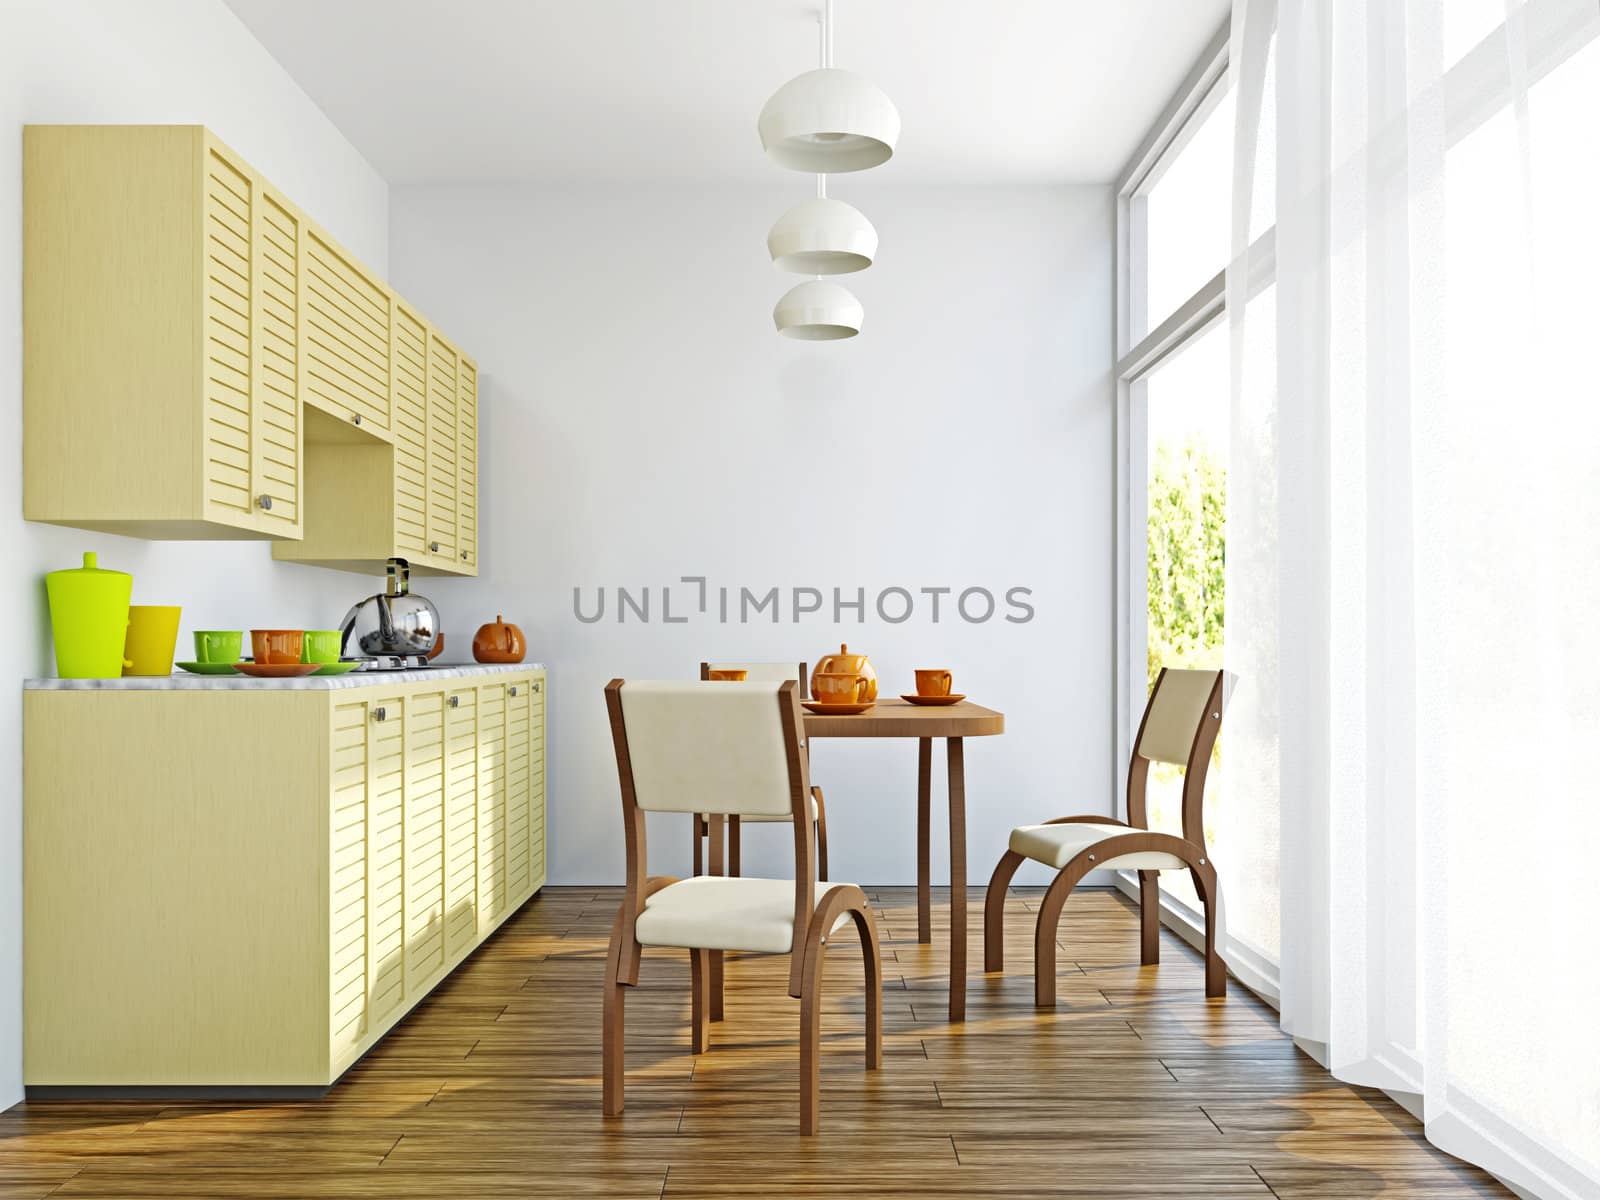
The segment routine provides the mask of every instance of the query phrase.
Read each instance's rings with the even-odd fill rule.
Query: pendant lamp
[[[773,264],[784,271],[815,276],[842,274],[863,270],[871,265],[878,249],[878,235],[871,223],[859,210],[848,204],[819,195],[817,199],[805,201],[788,210],[773,226],[767,237],[767,245]]]
[[[841,173],[870,169],[891,158],[901,129],[900,114],[884,92],[861,76],[832,66],[832,0],[824,0],[820,66],[785,83],[765,104],[757,124],[765,154],[778,166],[811,173]]]
[[[851,292],[839,285],[813,279],[795,286],[778,301],[773,313],[775,327],[780,334],[794,339],[815,341],[836,340],[852,337],[860,332],[864,311],[862,305]]]

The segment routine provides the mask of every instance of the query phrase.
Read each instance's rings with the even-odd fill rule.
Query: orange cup
[[[746,669],[714,669],[708,669],[707,675],[708,681],[746,681],[748,673]]]
[[[950,694],[952,689],[952,676],[950,671],[942,669],[916,669],[915,673],[916,685],[916,694],[923,696],[945,696]]]
[[[300,664],[303,646],[303,630],[269,630],[253,629],[251,635],[254,661],[259,665]]]
[[[814,678],[818,702],[836,704],[863,703],[867,698],[867,679],[852,672],[817,673]]]

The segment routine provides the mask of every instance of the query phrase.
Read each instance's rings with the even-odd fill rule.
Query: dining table
[[[918,943],[932,944],[930,859],[934,741],[944,739],[947,775],[950,882],[949,1021],[964,1022],[966,995],[967,926],[967,887],[964,740],[969,737],[1002,735],[1005,714],[964,700],[944,705],[916,704],[900,698],[886,698],[859,714],[822,714],[807,712],[803,720],[806,739],[850,738],[916,739],[917,747]]]

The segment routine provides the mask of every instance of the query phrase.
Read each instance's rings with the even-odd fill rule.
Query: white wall
[[[814,659],[844,639],[871,655],[889,694],[908,690],[913,666],[950,666],[961,690],[1007,713],[1008,733],[967,743],[970,880],[984,884],[1012,825],[1069,811],[1112,811],[1112,197],[1108,188],[902,189],[857,175],[836,180],[835,193],[860,205],[881,230],[883,254],[871,271],[845,279],[867,305],[864,336],[848,343],[799,344],[776,337],[768,314],[788,282],[766,263],[764,232],[785,206],[809,195],[810,179],[776,174],[771,188],[468,186],[393,190],[391,256],[397,286],[464,342],[483,370],[481,579],[427,584],[449,627],[468,629],[502,611],[526,629],[534,656],[551,665],[549,828],[552,882],[620,882],[620,812],[601,689],[610,676],[686,677],[702,658]],[[936,626],[923,608],[906,624],[815,615],[800,623],[661,623],[659,589],[686,575],[706,575],[713,586],[846,588],[1031,587],[1037,616],[1030,624],[967,624],[947,612]],[[813,776],[828,790],[835,878],[889,884],[915,880],[915,743],[827,741],[813,745]],[[652,587],[651,622],[581,624],[573,615],[573,588]],[[793,857],[781,826],[748,833],[746,873],[789,871]],[[652,825],[652,870],[687,870],[686,821]],[[694,590],[678,585],[674,615],[691,610]],[[935,830],[943,828],[943,774],[935,785]],[[944,876],[946,852],[936,831],[935,879]]]
[[[387,185],[220,2],[200,0],[0,0],[0,127],[9,142],[0,160],[0,439],[12,449],[0,462],[0,490],[12,499],[0,508],[0,526],[8,552],[0,590],[8,636],[0,640],[0,675],[12,681],[0,694],[4,765],[0,770],[0,1110],[21,1097],[21,842],[20,679],[54,672],[41,576],[45,571],[79,564],[84,549],[97,549],[101,565],[133,572],[135,602],[183,604],[183,646],[192,628],[335,624],[351,601],[375,589],[364,577],[273,563],[265,543],[152,543],[25,523],[21,519],[21,126],[26,123],[198,123],[207,124],[374,268],[387,270]],[[115,803],[114,781],[108,781],[107,804]]]

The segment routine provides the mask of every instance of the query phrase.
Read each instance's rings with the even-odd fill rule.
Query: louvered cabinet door
[[[263,185],[258,187],[254,214],[252,320],[252,488],[260,527],[297,537],[301,527],[302,429],[300,419],[300,323],[298,283],[303,221],[292,206]]]
[[[390,340],[391,298],[384,286],[315,229],[307,234],[301,295],[306,327],[305,400],[343,420],[359,419],[370,428],[387,432],[390,428]]]
[[[393,396],[395,548],[398,555],[421,563],[427,556],[428,483],[427,478],[428,442],[428,404],[427,327],[422,320],[397,301],[395,307],[391,351]]]
[[[507,685],[499,682],[478,687],[478,774],[477,778],[478,862],[478,912],[480,933],[492,929],[505,910],[507,899],[506,749]]]
[[[367,991],[368,1025],[376,1025],[399,1005],[405,997],[405,893],[404,864],[405,832],[404,773],[408,700],[397,695],[376,699],[369,704],[367,764]]]
[[[430,333],[428,348],[428,445],[427,466],[428,488],[428,548],[431,557],[448,565],[457,564],[458,406],[457,396],[459,356],[453,347],[436,334]]]
[[[520,681],[507,687],[506,714],[506,800],[507,890],[513,902],[518,902],[533,889],[533,842],[535,815],[532,807],[533,791],[531,752],[533,741],[533,695],[531,682]],[[539,826],[542,833],[542,813]]]
[[[208,138],[205,145],[202,214],[204,237],[203,273],[202,444],[202,481],[204,512],[207,520],[248,529],[258,528],[252,473],[254,446],[252,351],[256,288],[252,268],[258,185],[249,169]]]
[[[445,965],[445,858],[444,692],[428,691],[412,695],[407,702],[405,739],[406,743],[405,789],[406,793],[405,860],[405,963],[407,994],[412,995]]]
[[[369,933],[367,860],[368,702],[335,704],[332,717],[331,760],[330,926],[329,931],[330,977],[330,1060],[337,1062],[361,1042],[367,1031],[367,953]]]
[[[546,782],[547,776],[546,753],[546,705],[547,676],[541,672],[533,678],[529,714],[529,793],[528,804],[530,816],[530,888],[541,888],[547,879],[546,833]]]
[[[478,372],[475,364],[463,356],[459,359],[457,389],[457,555],[460,571],[476,575],[478,556]]]
[[[444,764],[445,786],[445,955],[452,960],[476,943],[478,931],[477,860],[477,689],[469,686],[449,691],[446,696]]]

